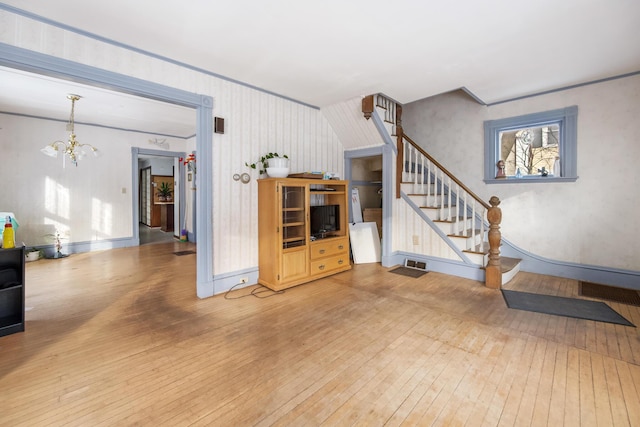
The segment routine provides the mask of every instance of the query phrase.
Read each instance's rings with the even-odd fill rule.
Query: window
[[[574,182],[577,178],[577,105],[567,108],[484,122],[485,138],[485,183],[500,183],[565,181]]]

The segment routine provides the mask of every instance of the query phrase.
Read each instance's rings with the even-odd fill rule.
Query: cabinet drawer
[[[347,252],[338,255],[321,259],[316,261],[311,261],[311,275],[319,274],[342,268],[349,265],[349,256]]]
[[[345,238],[341,239],[334,239],[324,242],[326,241],[315,242],[311,244],[311,260],[318,259],[324,257],[342,253],[348,251],[348,240]]]

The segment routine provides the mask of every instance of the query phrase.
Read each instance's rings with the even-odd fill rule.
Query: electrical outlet
[[[244,277],[240,279],[240,283],[248,283],[248,277]]]
[[[419,236],[417,235],[413,235],[413,245],[419,245]]]

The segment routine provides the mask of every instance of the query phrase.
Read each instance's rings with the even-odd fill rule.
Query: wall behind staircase
[[[491,106],[482,106],[460,90],[414,102],[404,106],[403,123],[405,132],[486,201],[495,194],[502,200],[503,218],[501,228],[504,237],[517,246],[536,255],[555,260],[638,271],[640,267],[640,224],[637,219],[640,208],[640,151],[638,119],[640,115],[640,75],[627,77]],[[485,184],[483,180],[484,149],[483,121],[578,105],[578,180],[573,183]]]

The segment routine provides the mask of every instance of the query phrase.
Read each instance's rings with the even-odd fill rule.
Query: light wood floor
[[[0,338],[0,426],[98,426],[129,425],[156,426],[206,425],[237,426],[389,425],[550,426],[640,425],[640,334],[633,328],[506,309],[500,292],[484,288],[481,283],[431,272],[417,280],[393,274],[376,264],[356,265],[352,271],[287,290],[282,294],[262,299],[251,296],[232,300],[221,296],[200,300],[195,297],[195,255],[177,256],[172,252],[194,248],[188,243],[178,242],[75,255],[61,260],[42,260],[27,264],[27,331]],[[509,287],[535,292],[577,296],[577,282],[521,272]],[[609,303],[632,322],[640,326],[640,308]],[[233,292],[230,297],[246,296],[254,287]]]

